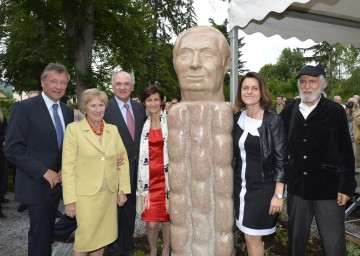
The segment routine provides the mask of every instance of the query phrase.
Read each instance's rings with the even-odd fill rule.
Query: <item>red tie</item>
[[[126,102],[126,104],[124,104],[124,106],[126,109],[126,120],[129,131],[132,138],[134,141],[135,133],[135,122],[130,110],[129,106]]]

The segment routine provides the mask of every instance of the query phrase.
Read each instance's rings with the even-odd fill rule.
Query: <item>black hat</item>
[[[324,69],[320,66],[313,66],[309,65],[307,66],[301,70],[299,74],[297,75],[296,79],[300,77],[302,75],[307,75],[315,77],[321,76],[322,74],[325,78],[326,76]]]

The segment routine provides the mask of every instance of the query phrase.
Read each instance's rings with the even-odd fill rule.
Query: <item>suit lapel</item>
[[[108,131],[108,126],[105,122],[104,130],[102,138],[102,142],[101,146],[102,152],[104,152],[105,153],[109,145],[111,139],[111,135],[109,129]]]
[[[135,139],[141,136],[142,128],[142,124],[143,120],[139,120],[142,118],[140,118],[141,112],[140,112],[138,104],[134,104],[132,100],[130,101],[131,103],[134,115],[135,123]]]
[[[61,102],[60,101],[60,105],[62,112],[64,120],[65,127],[66,129],[66,126],[70,123],[74,121],[73,117],[70,112],[69,112],[67,108],[69,107],[65,104]]]
[[[49,133],[50,138],[52,138],[53,143],[56,148],[58,148],[58,145],[56,132],[55,127],[54,125],[48,109],[43,98],[42,98],[41,94],[36,97],[36,101],[38,112],[39,117],[42,119],[42,125],[44,125]]]
[[[131,136],[126,123],[121,112],[116,100],[115,99],[115,95],[110,102],[111,106],[111,109],[114,115],[114,118],[116,125],[119,129],[121,137],[125,136],[131,140],[132,140]],[[135,128],[137,123],[136,120],[136,116],[135,119]],[[135,113],[134,114],[135,116]]]
[[[105,125],[103,134],[102,139],[102,143],[100,144],[98,140],[98,138],[91,129],[91,128],[86,119],[87,118],[83,118],[79,123],[82,131],[87,141],[100,151],[103,152],[105,152],[109,144],[110,140],[110,135],[108,130]]]

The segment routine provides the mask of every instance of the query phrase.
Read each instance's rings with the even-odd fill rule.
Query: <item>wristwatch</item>
[[[279,199],[283,199],[283,194],[275,193],[274,196]]]

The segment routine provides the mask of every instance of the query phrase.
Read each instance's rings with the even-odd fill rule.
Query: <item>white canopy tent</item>
[[[343,45],[352,45],[355,47],[360,47],[360,0],[299,0],[295,1],[287,0],[232,0],[229,6],[230,43],[232,59],[230,99],[232,103],[236,94],[238,79],[237,69],[238,65],[237,50],[238,29],[242,29],[248,35],[259,32],[266,36],[280,35],[284,39],[295,37],[303,41],[310,39],[316,42],[326,41],[331,44],[340,43]]]

